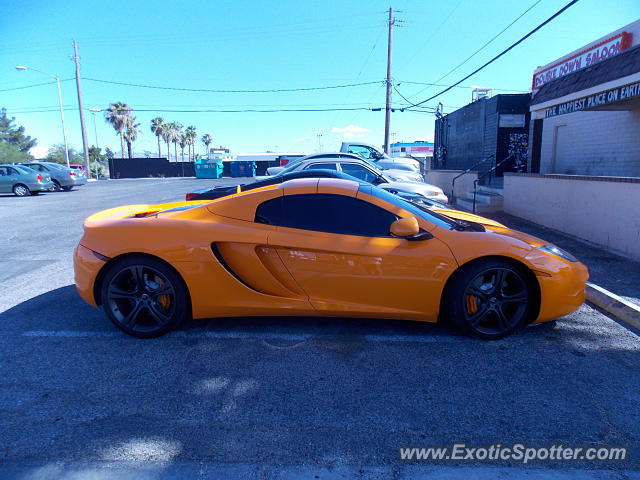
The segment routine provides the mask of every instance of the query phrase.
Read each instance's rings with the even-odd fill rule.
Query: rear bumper
[[[35,192],[39,192],[48,190],[52,188],[54,184],[52,184],[54,183],[50,181],[48,182],[39,182],[27,184],[30,191]]]

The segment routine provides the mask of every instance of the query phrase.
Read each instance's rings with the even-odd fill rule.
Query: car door
[[[357,197],[328,193],[313,193],[288,195],[272,200],[272,210],[280,208],[283,214],[276,222],[280,224],[268,237],[269,246],[275,248],[283,262],[298,284],[308,296],[315,309],[331,313],[346,312],[406,318],[434,320],[437,315],[442,286],[455,261],[445,244],[436,239],[414,242],[390,236],[390,226],[398,217],[395,213]]]
[[[10,193],[12,190],[13,183],[12,183],[10,174],[9,167],[4,166],[0,166],[0,193]]]

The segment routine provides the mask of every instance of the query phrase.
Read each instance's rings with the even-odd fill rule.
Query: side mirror
[[[387,183],[383,176],[377,176],[371,183],[374,185],[379,185],[385,183]]]
[[[390,232],[392,236],[405,239],[409,241],[413,241],[426,240],[434,237],[433,235],[425,231],[421,231],[418,223],[416,217],[408,217],[399,219],[392,223],[390,228]]]

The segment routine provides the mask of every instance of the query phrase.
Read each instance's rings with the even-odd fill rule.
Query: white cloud
[[[48,147],[40,146],[35,146],[30,149],[29,152],[34,158],[38,159],[43,158],[47,155],[48,149]]]
[[[355,133],[350,132],[346,132],[344,133],[343,133],[342,137],[347,138],[357,138],[355,137],[361,138],[365,137],[368,135]]]
[[[343,128],[339,127],[332,127],[331,131],[334,133],[350,133],[354,134],[361,133],[366,133],[370,132],[370,130],[366,128],[360,126],[354,125],[349,125]]]

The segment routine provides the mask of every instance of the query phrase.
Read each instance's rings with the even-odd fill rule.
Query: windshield
[[[445,228],[450,230],[455,228],[456,222],[450,218],[430,210],[425,206],[410,202],[381,188],[373,187],[370,193],[375,196],[385,201],[401,208],[440,227]]]

